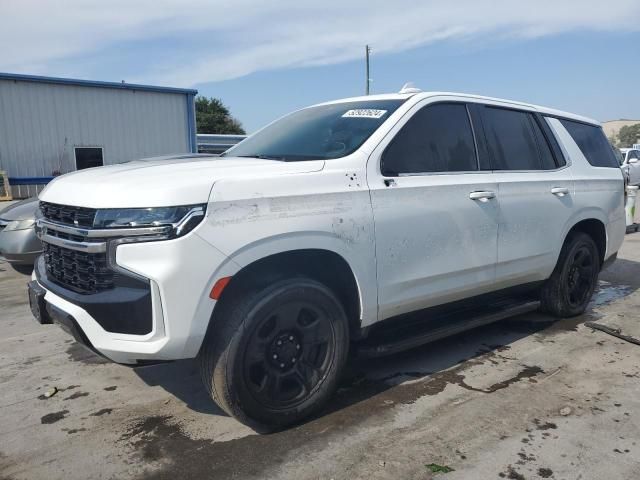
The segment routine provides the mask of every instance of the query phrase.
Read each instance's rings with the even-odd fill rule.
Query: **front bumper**
[[[115,275],[114,288],[87,295],[75,292],[58,284],[48,276],[45,264],[45,256],[41,256],[34,266],[34,271],[37,282],[43,287],[71,303],[83,309],[107,332],[136,335],[143,335],[151,333],[153,329],[152,296],[151,292],[152,287],[149,281],[125,275]]]
[[[108,331],[104,319],[105,309],[119,316],[119,324],[126,327],[127,323],[139,323],[140,318],[134,314],[130,303],[123,299],[114,297],[112,302],[91,307],[88,298],[97,295],[79,295],[46,280],[46,274],[37,266],[32,278],[46,291],[45,300],[47,312],[53,307],[59,316],[65,317],[74,328],[66,328],[80,341],[102,355],[117,363],[132,364],[150,361],[164,361],[195,357],[205,336],[215,301],[210,299],[208,294],[217,279],[235,273],[238,267],[228,262],[223,254],[193,232],[185,237],[173,240],[118,245],[116,253],[116,261],[118,266],[148,280],[151,324],[148,333],[136,334]],[[55,321],[61,325],[65,322]]]
[[[31,228],[28,229],[8,231],[4,230],[0,231],[0,253],[5,259],[11,263],[29,265],[34,264],[36,257],[41,254],[42,248],[41,242],[36,235],[35,229]]]
[[[33,280],[28,285],[29,300],[31,311],[38,322],[42,324],[51,324],[55,323],[68,333],[78,342],[100,356],[102,354],[95,349],[82,330],[75,319],[70,315],[49,303],[45,302],[44,298],[46,291],[39,285],[37,281]]]

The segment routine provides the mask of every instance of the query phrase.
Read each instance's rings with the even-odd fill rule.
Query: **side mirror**
[[[630,164],[633,164],[638,163],[639,160],[636,158],[632,158],[628,160],[629,165]]]

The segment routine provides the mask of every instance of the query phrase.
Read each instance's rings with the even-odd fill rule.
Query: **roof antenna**
[[[419,88],[415,87],[415,86],[413,82],[408,82],[404,84],[404,85],[398,93],[401,94],[413,94],[422,92],[423,91]]]
[[[370,94],[370,85],[372,81],[370,77],[370,59],[371,47],[368,45],[366,45],[365,53],[366,75],[366,83],[365,94],[368,95]]]

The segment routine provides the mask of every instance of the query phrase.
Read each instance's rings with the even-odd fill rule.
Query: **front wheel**
[[[596,244],[590,236],[581,232],[575,232],[570,234],[562,248],[557,264],[551,276],[546,282],[542,289],[541,296],[541,309],[546,312],[558,317],[569,317],[583,314],[592,296],[595,289],[600,268],[600,258]]]
[[[281,281],[266,287],[257,287],[227,299],[215,316],[213,326],[206,339],[200,357],[203,382],[214,400],[223,410],[240,421],[260,431],[272,430],[297,422],[322,406],[333,392],[347,357],[349,341],[346,315],[340,302],[329,288],[309,278],[298,277]]]

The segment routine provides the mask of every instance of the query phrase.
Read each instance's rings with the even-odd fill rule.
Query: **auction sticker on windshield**
[[[368,118],[379,119],[387,113],[387,110],[371,109],[353,109],[345,112],[341,117],[350,118]]]

